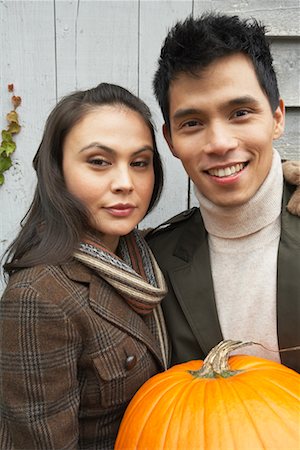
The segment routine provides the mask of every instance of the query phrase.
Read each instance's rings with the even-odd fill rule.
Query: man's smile
[[[209,175],[214,176],[221,178],[231,176],[237,173],[238,173],[244,169],[248,163],[249,162],[242,162],[244,163],[239,163],[232,165],[224,167],[218,168],[213,168],[206,171]]]

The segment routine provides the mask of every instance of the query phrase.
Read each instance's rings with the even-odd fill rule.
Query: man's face
[[[180,73],[170,86],[169,92],[170,114],[170,133],[164,125],[164,135],[174,155],[180,159],[186,171],[201,193],[214,203],[223,206],[237,206],[245,203],[255,194],[265,179],[271,167],[273,140],[281,136],[284,126],[284,108],[282,100],[273,115],[267,98],[259,84],[251,61],[244,54],[236,54],[218,59],[207,67],[198,77]]]

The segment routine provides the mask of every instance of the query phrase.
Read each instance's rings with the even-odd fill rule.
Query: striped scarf
[[[131,307],[134,310],[141,315],[147,315],[157,306],[165,295],[167,291],[166,283],[153,255],[146,242],[137,230],[135,230],[129,234],[120,238],[118,249],[118,256],[107,249],[95,236],[88,234],[85,240],[80,244],[79,248],[74,254],[75,258],[98,272],[100,276],[116,289]]]

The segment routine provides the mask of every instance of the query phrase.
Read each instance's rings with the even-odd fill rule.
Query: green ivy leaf
[[[2,173],[10,168],[12,164],[11,158],[7,156],[8,157],[4,157],[2,154],[0,157],[0,173]]]
[[[11,142],[5,141],[3,141],[1,147],[2,148],[4,148],[4,150],[7,156],[8,156],[14,152],[16,148],[16,143],[12,141]]]
[[[3,184],[5,179],[3,174],[1,172],[0,175],[0,185],[2,185]]]
[[[2,130],[2,137],[3,141],[11,142],[12,140],[12,135],[9,131],[5,130]]]

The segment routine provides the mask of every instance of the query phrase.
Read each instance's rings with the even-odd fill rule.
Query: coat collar
[[[300,284],[299,280],[300,274],[300,217],[291,215],[286,209],[286,205],[295,187],[288,185],[284,185],[283,202],[281,221],[282,221],[281,234],[278,255],[278,272],[277,276],[278,286],[277,296],[278,324],[278,332],[279,348],[282,349],[300,345],[300,325],[299,321],[300,303]],[[294,368],[300,372],[300,350],[296,351],[282,352],[281,357],[282,362],[286,365]]]
[[[89,304],[96,314],[100,316],[104,319],[134,338],[143,342],[154,355],[162,367],[164,367],[160,348],[149,328],[150,322],[154,320],[153,315],[144,319],[131,309],[118,293],[105,281],[89,268],[75,260],[73,260],[62,265],[62,269],[69,278],[74,281],[89,285]]]
[[[193,214],[192,220],[187,221],[188,225],[185,229],[175,248],[174,253],[176,260],[175,266],[171,268],[168,273],[177,298],[193,332],[202,350],[207,353],[223,339],[217,313],[210,263],[207,235],[199,210]]]

